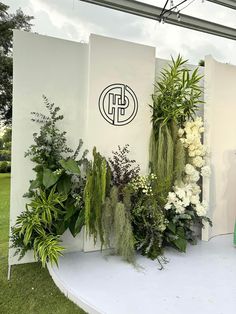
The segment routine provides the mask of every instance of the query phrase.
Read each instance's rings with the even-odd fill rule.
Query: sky
[[[236,41],[231,40],[167,24],[162,24],[156,21],[109,9],[85,3],[79,0],[2,0],[0,1],[9,6],[11,13],[20,7],[26,14],[34,16],[33,26],[32,31],[41,34],[74,41],[87,42],[89,38],[89,34],[92,33],[148,45],[156,47],[156,54],[158,58],[170,59],[170,56],[176,57],[179,53],[192,64],[196,64],[207,55],[211,55],[217,60],[224,63],[236,64]],[[236,10],[229,9],[204,0],[194,0],[183,12],[183,13],[236,28]],[[165,0],[142,0],[140,1],[163,7]],[[180,0],[174,0],[175,5]]]

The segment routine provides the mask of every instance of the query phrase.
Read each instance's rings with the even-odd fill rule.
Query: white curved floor
[[[195,246],[189,246],[186,255],[175,251],[169,250],[166,255],[169,261],[164,270],[160,271],[157,263],[139,255],[137,262],[143,269],[136,269],[131,265],[124,262],[118,257],[113,256],[105,257],[99,252],[86,253],[80,252],[67,254],[59,260],[59,268],[49,266],[49,271],[55,282],[64,294],[90,314],[193,314],[236,314],[236,250],[232,243],[232,235],[214,237],[210,242],[201,242]]]

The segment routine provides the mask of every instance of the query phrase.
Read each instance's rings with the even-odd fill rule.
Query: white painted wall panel
[[[236,66],[216,62],[211,56],[207,56],[205,62],[205,122],[206,126],[205,141],[209,147],[212,172],[210,179],[204,181],[204,196],[209,199],[210,216],[213,222],[213,228],[206,228],[205,237],[210,237],[221,234],[232,233],[236,217],[236,195],[235,191],[236,183],[236,125],[235,121],[236,113]]]
[[[118,145],[123,146],[129,143],[131,152],[130,156],[141,166],[142,173],[146,173],[148,169],[148,153],[149,139],[151,130],[150,117],[150,109],[148,105],[151,103],[151,96],[153,93],[153,86],[155,78],[155,48],[92,34],[90,37],[89,48],[89,78],[87,119],[86,132],[86,142],[91,153],[94,146],[96,146],[98,151],[107,157],[111,156],[112,150],[117,150]],[[119,83],[129,86],[137,96],[138,108],[137,114],[131,122],[125,125],[113,125],[106,121],[99,110],[99,99],[102,92],[108,85]],[[84,251],[94,250],[93,240],[86,239],[84,243]],[[113,92],[119,94],[119,89]],[[99,250],[99,244],[95,247]],[[130,113],[125,111],[125,115]]]
[[[106,156],[110,156],[112,150],[116,150],[118,145],[130,144],[132,156],[140,165],[143,172],[147,172],[148,160],[148,149],[149,137],[151,129],[149,104],[151,103],[151,96],[153,93],[153,86],[155,78],[155,48],[147,46],[105,37],[94,35],[90,35],[89,52],[89,86],[87,126],[86,141],[91,149],[95,144],[99,151]],[[128,85],[136,94],[138,101],[138,111],[136,117],[128,124],[121,126],[115,126],[108,123],[101,115],[98,106],[99,95],[109,84],[120,83]]]
[[[24,208],[26,200],[22,196],[28,189],[29,182],[34,176],[32,169],[33,165],[28,158],[23,157],[25,152],[33,141],[32,133],[39,130],[39,126],[30,121],[31,116],[30,111],[42,112],[46,110],[42,101],[42,94],[44,94],[53,102],[60,107],[65,118],[62,125],[62,129],[67,131],[69,147],[75,148],[80,138],[84,138],[84,129],[87,82],[87,45],[63,40],[26,32],[14,31],[14,55],[13,92],[13,120],[12,155],[11,199],[10,226],[14,224],[16,218]],[[74,239],[67,234],[65,237],[68,249],[81,249],[83,244],[83,236]],[[12,258],[13,250],[10,250],[9,262],[12,264],[17,263],[17,258]],[[20,262],[29,262],[33,260],[32,256],[29,254]]]

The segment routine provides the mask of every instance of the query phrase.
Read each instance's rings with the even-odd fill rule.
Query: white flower
[[[194,122],[196,126],[201,127],[203,125],[203,121],[201,117],[197,117]]]
[[[206,210],[204,206],[200,203],[196,205],[196,209],[197,215],[201,217],[201,216],[205,216],[206,214]]]
[[[192,195],[191,199],[190,200],[192,204],[197,205],[199,202],[199,195]]]
[[[194,195],[199,194],[200,194],[201,190],[198,184],[194,183],[193,185],[192,183],[192,190],[193,194],[196,194]]]
[[[189,155],[190,157],[194,157],[195,155],[195,151],[189,151]]]
[[[190,181],[193,182],[197,182],[199,180],[200,176],[199,177],[199,172],[195,170],[189,177]]]
[[[190,164],[186,164],[185,169],[185,173],[189,175],[191,175],[195,172],[195,168]]]
[[[193,126],[191,130],[193,134],[194,133],[197,135],[199,132],[199,128],[197,126]]]
[[[210,167],[209,166],[205,166],[201,168],[201,175],[204,177],[209,177],[211,173]]]
[[[204,166],[205,162],[203,158],[199,156],[198,156],[194,158],[192,162],[193,162],[193,165],[199,168],[202,168],[200,167]]]
[[[187,133],[186,142],[186,143],[190,145],[194,140],[194,135],[190,133],[188,135]]]
[[[178,131],[179,138],[180,137],[182,137],[184,133],[184,129],[180,128]]]
[[[182,202],[183,200],[183,206],[186,207],[190,205],[190,199],[188,197],[184,197],[186,198],[183,198]]]
[[[190,144],[188,148],[190,151],[194,151],[195,150],[195,146],[192,144],[191,145]]]
[[[208,205],[207,201],[203,200],[202,203],[203,208],[204,206],[205,211],[209,210],[208,209]]]
[[[169,192],[168,197],[168,202],[171,203],[175,202],[176,200],[176,194],[173,192]]]
[[[183,199],[185,196],[185,190],[182,188],[177,187],[176,189],[175,187],[175,193],[179,198]]]
[[[185,207],[181,205],[177,205],[176,207],[175,205],[176,210],[176,214],[177,213],[181,214],[185,212]]]
[[[167,203],[164,208],[167,210],[171,209],[172,205],[169,203]]]

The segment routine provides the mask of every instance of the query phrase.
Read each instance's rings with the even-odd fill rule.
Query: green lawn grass
[[[58,289],[55,285],[48,272],[47,269],[43,269],[39,263],[34,263],[12,266],[10,282],[7,280],[8,246],[9,222],[9,209],[10,187],[10,174],[0,174],[0,314],[7,314],[65,314],[84,314],[85,312],[79,308],[65,297]]]

